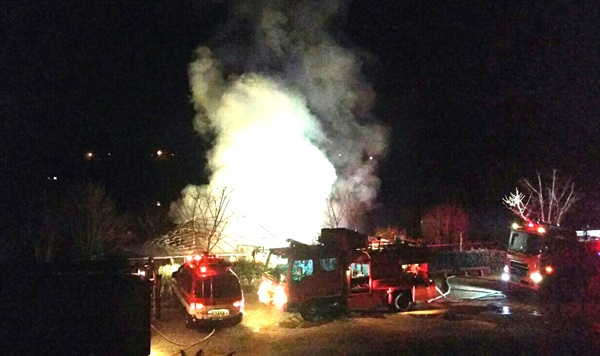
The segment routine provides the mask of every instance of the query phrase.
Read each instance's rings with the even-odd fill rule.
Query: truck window
[[[540,254],[543,247],[543,242],[541,237],[534,234],[513,232],[509,241],[508,249],[511,251],[534,255]]]
[[[325,258],[319,260],[319,263],[322,269],[327,272],[331,272],[336,270],[337,266],[337,262],[336,258]]]
[[[515,240],[518,236],[518,234],[517,233],[513,233],[512,232],[511,237],[509,241],[509,246],[514,246]]]
[[[357,293],[368,292],[370,288],[369,281],[370,272],[370,268],[369,264],[363,263],[351,263],[349,267],[350,281],[350,289],[351,293]]]
[[[195,296],[198,298],[232,298],[241,296],[241,288],[238,280],[236,276],[229,274],[218,275],[196,281],[195,292]]]
[[[298,282],[307,277],[313,275],[313,262],[311,258],[307,260],[298,260],[294,261],[292,268],[292,280]]]
[[[267,265],[265,271],[265,273],[269,275],[277,281],[284,282],[288,272],[288,258],[284,257],[277,253],[272,252],[268,258]]]
[[[181,277],[180,278],[181,285],[183,289],[184,290],[188,293],[192,292],[191,291],[192,282],[192,278],[189,271],[182,266],[179,271]]]
[[[213,277],[212,286],[212,298],[231,298],[241,296],[241,289],[240,284],[237,278],[233,275],[221,275]]]
[[[353,263],[350,265],[351,277],[352,278],[368,277],[370,274],[370,269],[368,264],[360,263]]]

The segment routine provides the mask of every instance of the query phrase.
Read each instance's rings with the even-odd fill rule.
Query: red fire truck
[[[266,269],[262,275],[258,294],[260,302],[290,312],[299,312],[305,320],[314,320],[331,310],[376,310],[380,309],[400,311],[407,311],[414,302],[426,301],[435,297],[436,290],[433,282],[428,275],[428,251],[426,247],[406,244],[392,244],[374,249],[369,247],[367,235],[344,229],[322,229],[318,245],[308,245],[292,241],[290,247],[274,249],[270,251],[266,264]]]
[[[600,241],[596,238],[592,238],[588,236],[577,236],[576,231],[545,224],[540,224],[529,221],[522,224],[514,223],[511,229],[502,280],[516,282],[541,291],[555,291],[559,288],[570,289],[585,288],[588,295],[597,295],[600,291],[600,286],[598,282],[600,267]]]
[[[203,254],[204,255],[187,256],[185,261],[173,275],[173,291],[186,310],[186,327],[192,328],[197,322],[219,320],[232,320],[236,323],[241,322],[244,312],[245,301],[240,282],[237,276],[230,268],[230,263],[215,255]]]

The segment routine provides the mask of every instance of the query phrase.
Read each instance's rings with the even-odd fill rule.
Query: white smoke
[[[291,238],[305,242],[313,242],[323,224],[327,198],[334,192],[352,197],[354,205],[369,208],[376,195],[380,180],[376,177],[376,161],[385,153],[386,137],[384,128],[374,124],[369,112],[375,96],[371,87],[360,78],[360,59],[354,52],[336,45],[325,30],[338,10],[343,9],[340,3],[310,1],[294,2],[282,1],[241,2],[235,11],[237,18],[228,25],[217,39],[218,46],[199,48],[189,70],[193,100],[197,113],[194,124],[199,133],[215,136],[213,149],[207,154],[211,174],[210,185],[216,189],[226,187],[233,191],[230,206],[238,217],[229,227],[229,234],[245,240],[247,244],[270,245],[256,238],[278,238],[280,246],[284,239]],[[343,226],[354,228],[360,227],[361,221],[344,221]]]

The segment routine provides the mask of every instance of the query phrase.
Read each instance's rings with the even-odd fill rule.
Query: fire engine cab
[[[595,239],[578,237],[577,233],[573,230],[565,229],[555,226],[528,221],[522,224],[515,223],[512,225],[508,243],[508,247],[502,280],[516,282],[541,291],[553,291],[559,288],[563,289],[567,286],[573,289],[578,289],[574,286],[586,287],[589,295],[596,294],[598,273],[600,266],[600,260],[598,254],[599,245]]]
[[[347,229],[322,229],[318,245],[308,245],[292,241],[291,247],[271,249],[262,278],[258,293],[260,302],[288,312],[299,312],[306,321],[314,320],[331,310],[387,310],[404,311],[409,309],[414,302],[428,300],[434,297],[436,292],[434,283],[429,279],[427,262],[428,252],[424,246],[390,245],[383,249],[374,250],[368,247],[367,236]]]
[[[206,254],[188,256],[178,270],[172,274],[173,280],[173,291],[186,310],[186,326],[190,328],[199,322],[206,321],[231,320],[236,323],[241,322],[244,312],[244,296],[238,276],[231,269],[231,264],[218,256]]]

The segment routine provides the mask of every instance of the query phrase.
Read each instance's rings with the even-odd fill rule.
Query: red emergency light
[[[523,227],[527,230],[534,230],[539,233],[542,234],[546,233],[546,227],[543,226],[539,224],[537,224],[531,221],[528,221],[522,226],[517,223],[512,223],[512,227],[515,231]]]
[[[198,270],[203,275],[207,274],[222,273],[217,271],[227,270],[231,265],[227,262],[223,260],[223,257],[217,255],[205,254],[197,254],[195,255],[188,255],[185,259],[187,264],[193,268]]]
[[[215,255],[203,254],[198,254],[194,255],[189,255],[185,257],[185,258],[188,263],[192,263],[197,264],[200,262],[203,264],[210,264],[219,263],[221,262],[223,258],[219,256]]]

